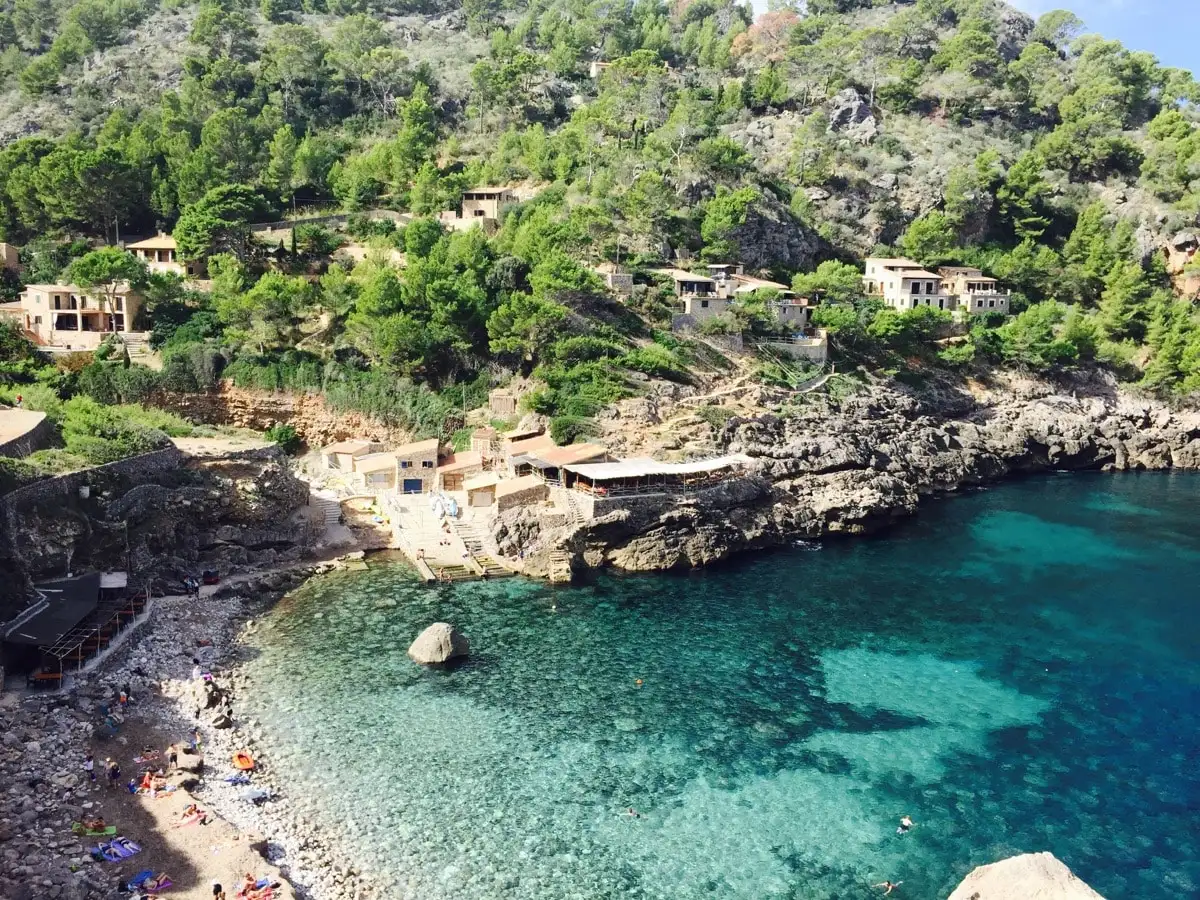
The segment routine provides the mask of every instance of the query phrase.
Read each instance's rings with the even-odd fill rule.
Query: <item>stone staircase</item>
[[[129,357],[132,362],[148,365],[157,362],[159,358],[149,345],[149,333],[143,332],[128,332],[120,334],[121,340]]]
[[[478,574],[488,578],[509,576],[514,574],[496,561],[494,557],[485,550],[484,537],[478,526],[470,522],[454,522],[454,528],[471,558],[478,568]]]
[[[435,565],[430,567],[434,574],[435,578],[442,581],[448,581],[453,582],[458,581],[475,580],[479,577],[477,573],[473,568],[462,565],[447,564],[445,565]]]
[[[326,527],[338,524],[341,514],[341,507],[338,500],[313,493],[311,493],[309,502],[312,521],[316,524]]]
[[[582,526],[585,520],[582,512],[579,507],[579,502],[575,495],[573,490],[566,490],[565,492],[568,515],[568,523],[571,529],[576,529]]]
[[[571,566],[570,555],[564,550],[555,550],[550,552],[549,580],[554,583],[566,583],[571,581],[573,577],[573,571]]]

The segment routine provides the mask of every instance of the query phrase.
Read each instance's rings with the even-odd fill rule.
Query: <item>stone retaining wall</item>
[[[96,480],[111,476],[144,475],[179,467],[185,455],[173,445],[163,449],[131,457],[111,463],[45,479],[16,489],[0,497],[0,507],[7,514],[24,505],[39,501],[47,501],[66,497],[78,491],[80,487],[91,484]]]
[[[55,443],[56,433],[53,425],[47,417],[43,416],[41,420],[28,431],[3,443],[0,443],[0,457],[12,457],[19,458],[27,456],[39,450],[49,448]]]

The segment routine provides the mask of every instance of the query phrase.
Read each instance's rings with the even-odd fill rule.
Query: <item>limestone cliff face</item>
[[[1102,896],[1073,874],[1069,868],[1049,852],[1020,855],[974,869],[947,899],[950,900],[1067,900],[1105,900]]]
[[[123,569],[130,563],[135,573],[169,581],[210,568],[224,572],[296,558],[302,553],[308,531],[300,513],[308,497],[308,486],[293,476],[286,457],[274,447],[214,459],[184,460],[166,470],[98,472],[89,478],[89,497],[83,498],[76,489],[45,496],[30,496],[5,506],[4,526],[5,550],[0,562],[0,580],[11,585],[64,575],[70,569]],[[0,610],[1,621],[24,605],[24,589],[6,592]]]
[[[786,415],[730,420],[717,441],[724,448],[756,459],[747,478],[686,498],[649,498],[576,527],[543,528],[524,514],[508,514],[498,523],[497,536],[502,553],[523,548],[528,572],[539,575],[556,551],[568,551],[575,567],[609,565],[638,571],[704,565],[744,550],[776,545],[795,539],[873,532],[915,512],[925,497],[998,480],[1011,474],[1056,469],[1200,469],[1200,414],[1123,394],[1108,378],[1096,373],[1061,386],[1015,376],[999,377],[990,385],[941,383],[916,391],[892,383],[880,384],[841,401],[811,395]]]
[[[339,440],[356,437],[383,442],[402,443],[410,439],[409,431],[388,426],[362,413],[335,410],[328,406],[321,394],[263,391],[240,388],[229,381],[222,381],[215,392],[200,394],[160,393],[152,400],[153,404],[198,422],[216,425],[227,425],[264,431],[277,424],[291,424],[302,440],[311,447],[320,447]]]

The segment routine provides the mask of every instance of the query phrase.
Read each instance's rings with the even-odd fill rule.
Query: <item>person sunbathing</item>
[[[89,831],[103,831],[107,826],[105,819],[101,816],[83,816],[82,823],[85,829]]]
[[[141,886],[142,890],[146,893],[153,893],[165,890],[172,886],[172,882],[168,875],[164,873],[160,873],[159,875],[144,882]]]

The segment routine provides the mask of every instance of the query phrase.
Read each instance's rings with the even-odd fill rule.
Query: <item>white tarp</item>
[[[697,474],[717,471],[750,463],[753,459],[742,454],[732,454],[711,459],[680,463],[662,462],[647,458],[633,458],[611,463],[569,464],[561,467],[565,470],[587,478],[593,481],[654,476]]]

